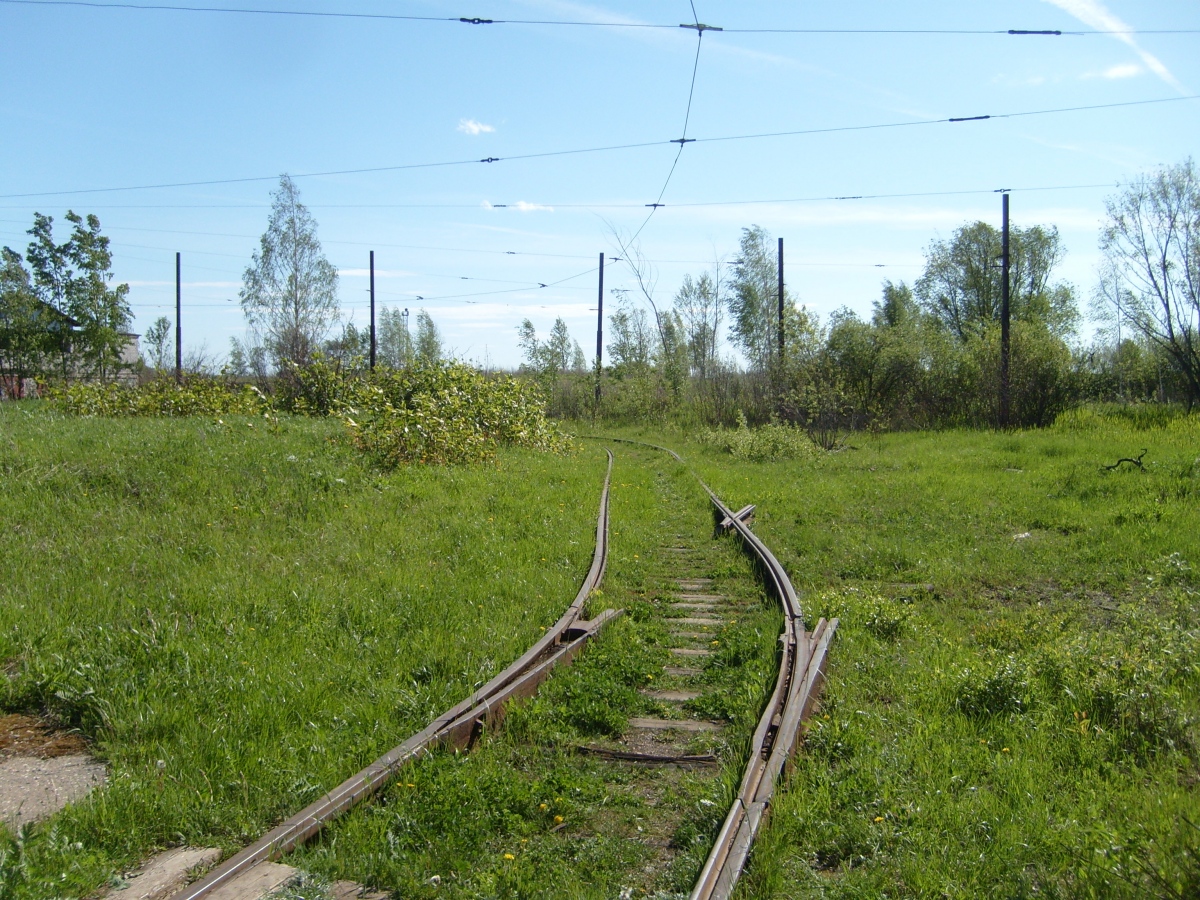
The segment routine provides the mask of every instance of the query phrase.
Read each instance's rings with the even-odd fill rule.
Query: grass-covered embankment
[[[458,468],[413,467],[382,474],[347,445],[342,424],[314,419],[75,419],[36,404],[0,406],[0,517],[6,536],[0,559],[0,658],[12,677],[1,684],[3,709],[47,715],[81,731],[111,772],[108,787],[24,835],[0,834],[0,898],[83,896],[157,847],[183,843],[240,846],[411,733],[519,654],[568,604],[590,562],[604,459],[596,450],[568,457],[502,449],[493,462]]]
[[[732,505],[759,503],[756,529],[806,591],[806,614],[843,617],[831,656],[822,714],[813,724],[794,773],[757,848],[742,897],[1186,897],[1200,889],[1198,758],[1200,599],[1200,421],[1183,417],[1145,428],[1127,417],[1077,413],[1045,431],[1014,433],[956,432],[855,437],[856,447],[813,462],[739,463],[698,447],[688,453],[700,472]],[[1101,468],[1146,447],[1145,467]]]

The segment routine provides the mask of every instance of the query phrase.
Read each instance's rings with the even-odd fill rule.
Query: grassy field
[[[753,858],[743,897],[1194,897],[1200,895],[1200,796],[1198,789],[1200,582],[1200,422],[1196,418],[1144,423],[1129,415],[1100,416],[1085,412],[1068,415],[1050,430],[1002,435],[978,432],[853,437],[856,447],[811,463],[739,463],[696,448],[688,452],[701,475],[733,505],[758,502],[757,530],[804,589],[806,616],[841,616],[822,713],[813,724],[797,769]],[[1101,468],[1147,449],[1143,467]]]
[[[594,441],[567,457],[503,451],[494,464],[379,472],[346,446],[337,425],[317,420],[102,420],[63,418],[43,407],[0,404],[0,654],[4,711],[36,712],[80,731],[110,768],[109,787],[22,835],[0,834],[0,898],[83,897],[157,848],[186,843],[238,847],[412,732],[517,655],[568,603],[588,566],[604,458]],[[1199,698],[1200,584],[1200,426],[1196,419],[1074,413],[1044,432],[854,435],[854,449],[792,462],[741,462],[679,434],[641,433],[678,449],[731,506],[758,503],[756,529],[793,575],[808,617],[840,615],[823,707],[743,881],[743,897],[1193,897],[1200,891]],[[295,896],[319,897],[324,878],[349,876],[416,896],[670,896],[687,887],[732,786],[730,775],[649,785],[566,751],[619,732],[628,716],[650,712],[636,691],[661,667],[667,640],[646,606],[667,576],[659,549],[663,527],[705,542],[705,566],[730,590],[753,590],[750,568],[731,541],[713,541],[703,498],[683,468],[651,453],[619,447],[613,499],[613,556],[601,606],[625,606],[630,614],[471,757],[440,754],[292,861],[316,874]],[[703,712],[744,727],[768,679],[775,613],[768,601],[724,641],[739,664],[714,668]],[[646,875],[647,851],[635,839],[660,805],[671,821],[672,865]],[[740,753],[736,737],[718,749],[730,773]],[[1143,467],[1101,468],[1147,449]]]
[[[453,469],[418,467],[380,475],[344,444],[339,426],[318,420],[282,420],[277,429],[265,420],[68,419],[39,406],[0,403],[0,517],[6,537],[0,559],[0,657],[10,677],[0,682],[4,710],[37,713],[81,732],[111,772],[108,788],[23,835],[0,834],[0,898],[82,897],[158,848],[183,843],[239,847],[410,734],[519,654],[569,603],[590,563],[604,458],[598,449],[566,456],[504,451],[493,464]]]
[[[685,897],[696,877],[744,765],[748,739],[773,680],[773,657],[780,626],[777,604],[763,595],[748,560],[731,539],[713,541],[712,507],[693,476],[663,453],[620,446],[613,476],[611,558],[602,593],[590,601],[591,613],[610,606],[627,610],[571,668],[557,672],[534,700],[509,712],[502,730],[467,754],[440,752],[411,766],[377,806],[358,808],[292,861],[326,880],[347,878],[392,890],[397,898],[546,898]],[[691,711],[729,723],[723,734],[698,736],[690,751],[714,753],[722,766],[695,770],[622,764],[575,752],[580,745],[612,747],[631,716],[672,715],[661,703],[638,693],[638,688],[674,687],[662,667],[672,662],[668,648],[677,644],[660,613],[681,575],[678,558],[663,547],[682,542],[700,550],[688,563],[690,574],[713,578],[722,595],[747,601],[747,613],[718,633],[717,649],[704,668],[703,693]]]

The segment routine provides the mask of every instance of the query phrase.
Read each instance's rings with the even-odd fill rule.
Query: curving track
[[[438,746],[469,747],[484,729],[497,720],[509,699],[531,696],[557,665],[570,663],[590,638],[622,611],[609,609],[589,621],[582,618],[584,604],[603,579],[608,553],[609,495],[614,454],[608,451],[608,467],[601,496],[593,563],[573,602],[554,626],[520,658],[469,697],[445,712],[423,729],[217,867],[200,880],[173,895],[172,900],[200,900],[227,886],[262,862],[277,859],[316,835],[331,821],[382,789],[404,764]],[[812,709],[824,679],[825,660],[838,620],[820,620],[812,632],[806,631],[798,597],[782,565],[746,523],[753,506],[734,513],[698,476],[694,476],[708,493],[722,528],[736,530],[747,550],[759,560],[770,589],[779,599],[784,614],[779,671],[772,694],[754,733],[748,761],[736,796],[690,896],[690,900],[724,900],[732,895],[784,771],[800,739],[802,722]],[[607,439],[650,447],[685,462],[675,451],[642,442]]]
[[[827,653],[839,620],[820,619],[812,633],[805,630],[801,606],[789,576],[769,548],[751,531],[745,520],[753,506],[734,513],[701,478],[692,473],[708,494],[723,527],[736,530],[746,548],[760,561],[769,587],[781,603],[784,616],[780,665],[775,687],[753,735],[749,757],[738,792],[691,893],[690,900],[724,900],[731,897],[749,856],[753,842],[767,815],[780,779],[800,740],[802,722],[810,713],[823,684]],[[641,444],[672,455],[679,463],[687,464],[674,450],[650,444]],[[643,443],[616,439],[626,443]]]
[[[621,612],[610,609],[590,620],[582,619],[583,607],[590,594],[601,582],[607,562],[609,497],[613,458],[610,451],[597,522],[596,544],[592,565],[575,598],[559,620],[524,655],[465,700],[443,713],[422,730],[391,750],[298,813],[262,836],[258,841],[223,862],[198,881],[172,896],[171,900],[199,900],[229,884],[260,863],[278,858],[318,834],[328,823],[386,786],[404,764],[438,746],[468,747],[487,726],[497,720],[508,700],[530,696],[557,665],[569,663],[602,626]]]

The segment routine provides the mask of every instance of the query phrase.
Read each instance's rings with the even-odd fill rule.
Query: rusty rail
[[[769,588],[780,601],[784,617],[779,671],[773,691],[753,735],[749,758],[737,793],[688,900],[729,900],[749,858],[752,844],[769,812],[777,786],[800,741],[802,722],[811,712],[824,681],[827,652],[839,620],[819,620],[812,633],[805,630],[800,602],[785,569],[747,523],[753,511],[752,505],[734,513],[703,480],[696,476],[720,517],[719,529],[736,531],[749,551],[761,562]],[[675,451],[655,445],[610,438],[621,442],[639,444],[668,453],[681,463],[687,464]]]
[[[588,640],[621,611],[609,609],[589,621],[581,618],[585,601],[602,580],[608,555],[609,494],[614,455],[607,450],[608,460],[597,523],[595,550],[591,567],[576,596],[559,620],[521,657],[464,700],[434,719],[428,726],[382,756],[313,803],[263,835],[260,839],[220,864],[201,879],[171,896],[171,900],[199,900],[261,863],[278,858],[318,834],[329,822],[382,789],[404,764],[438,746],[466,747],[473,743],[482,730],[498,719],[509,699],[530,696],[557,665],[570,663]]]

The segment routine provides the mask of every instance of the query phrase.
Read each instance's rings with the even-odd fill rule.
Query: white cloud
[[[1098,0],[1044,0],[1098,31],[1131,32],[1133,29],[1110,11]],[[1117,33],[1112,36],[1129,46],[1139,57],[1148,69],[1153,72],[1166,83],[1181,93],[1188,92],[1159,59],[1141,48],[1132,33]]]
[[[1141,66],[1135,63],[1127,63],[1112,66],[1102,71],[1085,73],[1082,77],[1086,79],[1101,78],[1111,80],[1130,78],[1140,75],[1144,70]]]
[[[474,136],[484,133],[492,133],[496,131],[493,126],[485,124],[473,119],[464,118],[460,120],[457,130],[462,133]]]
[[[523,212],[546,211],[554,211],[552,206],[522,201],[506,204],[493,204],[488,201],[483,201],[482,208],[489,210],[507,208],[516,209]]]

